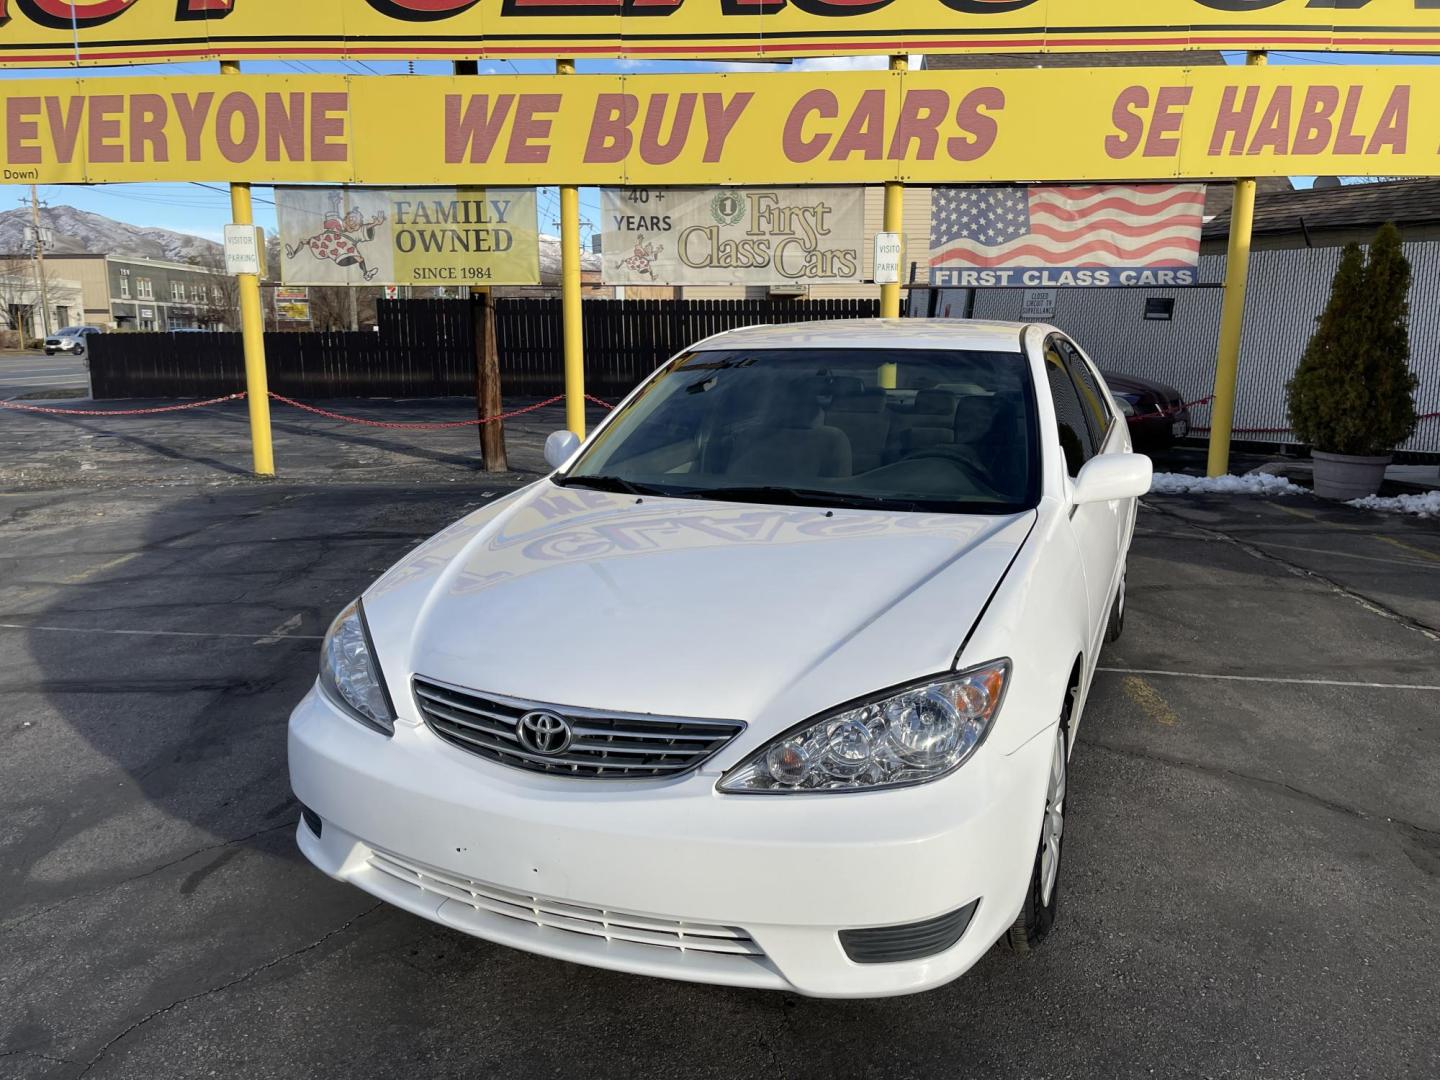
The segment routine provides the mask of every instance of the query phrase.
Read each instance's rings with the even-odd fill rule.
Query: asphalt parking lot
[[[129,420],[0,415],[0,1077],[183,1077],[1433,1077],[1440,1073],[1435,996],[1440,960],[1440,530],[1436,524],[1292,499],[1150,498],[1131,557],[1127,633],[1103,657],[1074,760],[1059,926],[1044,950],[1022,962],[1000,946],[963,980],[920,997],[843,1003],[654,981],[528,956],[432,925],[321,876],[297,853],[285,758],[285,717],[314,677],[319,637],[333,613],[412,544],[538,469],[540,437],[559,422],[553,409],[511,426],[515,473],[494,479],[474,471],[474,432],[359,432],[277,411],[279,481],[247,479],[240,409]]]

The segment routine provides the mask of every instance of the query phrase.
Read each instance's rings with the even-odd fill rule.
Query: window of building
[[[185,288],[183,283],[178,281],[172,281],[171,286],[172,300],[177,301],[184,301],[185,297]]]
[[[131,297],[130,284],[130,280],[128,276],[121,276],[119,279],[119,293],[121,297],[127,299]]]
[[[136,289],[138,297],[144,299],[153,299],[154,296],[152,280],[143,276],[136,279]]]

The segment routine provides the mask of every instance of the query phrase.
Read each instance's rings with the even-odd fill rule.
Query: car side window
[[[1081,405],[1097,451],[1105,443],[1113,417],[1099,383],[1090,367],[1074,344],[1060,337],[1056,341],[1059,350],[1066,361],[1066,366],[1080,396]]]
[[[1068,371],[1064,358],[1057,347],[1056,339],[1052,338],[1046,342],[1044,353],[1044,365],[1055,411],[1060,443],[1067,465],[1067,470],[1072,477],[1077,475],[1085,463],[1097,453],[1097,445],[1086,419],[1079,393]]]

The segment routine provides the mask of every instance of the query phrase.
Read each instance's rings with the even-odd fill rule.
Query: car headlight
[[[394,710],[381,676],[360,603],[358,599],[346,607],[332,623],[323,642],[319,681],[322,689],[332,701],[354,718],[386,734],[394,734]]]
[[[718,785],[722,792],[764,794],[854,792],[908,786],[935,780],[957,769],[976,751],[988,733],[1000,708],[1010,671],[1009,660],[999,660],[963,672],[940,677],[841,707],[810,721],[776,739],[724,777]]]

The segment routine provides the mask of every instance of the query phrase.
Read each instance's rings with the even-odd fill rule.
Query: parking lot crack
[[[1433,641],[1440,642],[1440,628],[1400,612],[1380,601],[1350,588],[1319,572],[1279,556],[1259,545],[1214,528],[1198,524],[1171,510],[1165,509],[1151,500],[1142,504],[1150,511],[1180,523],[1210,539],[1230,544],[1254,558],[1275,564],[1296,576],[1312,579],[1337,594],[1358,604],[1373,613],[1422,634]]]
[[[274,832],[295,829],[298,819],[291,820],[264,828],[243,836],[206,845],[134,875],[105,885],[89,892],[76,894],[21,917],[0,923],[0,933],[8,932],[79,900],[117,889],[160,873],[205,853],[244,844]]]
[[[0,1059],[12,1057],[24,1057],[56,1064],[73,1065],[78,1063],[68,1059],[57,1057],[26,1049],[14,1049],[6,1051],[0,1051]]]
[[[1440,840],[1440,830],[1432,829],[1401,819],[1361,809],[1352,805],[1328,798],[1285,782],[1244,772],[1224,766],[1207,764],[1149,750],[1097,741],[1081,733],[1080,742],[1086,746],[1115,754],[1138,758],[1177,768],[1185,769],[1208,775],[1225,777],[1252,786],[1266,789],[1307,802],[1327,810],[1368,822],[1383,822],[1407,834],[1410,838],[1422,843],[1434,843]]]
[[[139,1018],[103,1044],[76,1076],[76,1080],[87,1075],[115,1046],[155,1019],[187,1004],[230,989],[281,964],[312,951],[331,939],[343,933],[375,911],[384,906],[383,902],[376,902],[342,924],[309,943],[256,966],[216,986],[184,996]]]

